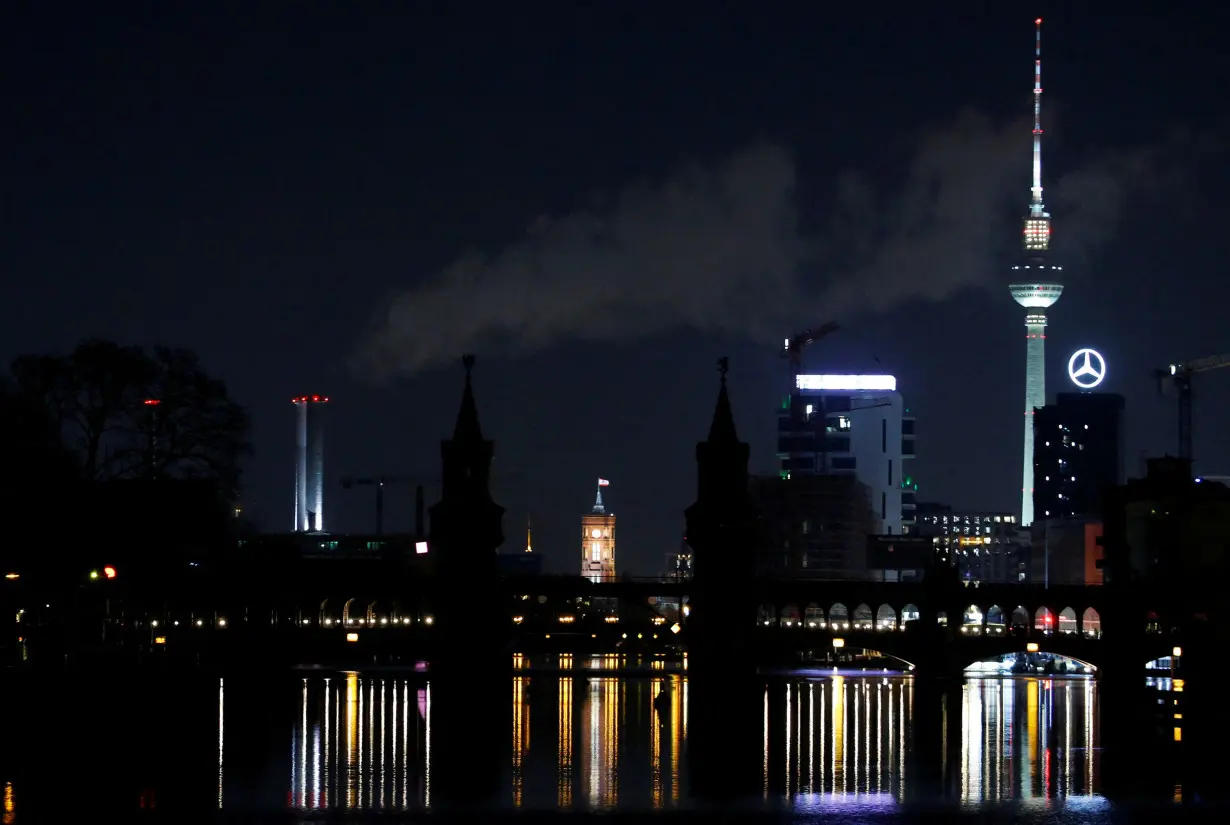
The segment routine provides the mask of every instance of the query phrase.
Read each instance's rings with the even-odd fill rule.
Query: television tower
[[[1034,467],[1033,462],[1034,432],[1034,410],[1045,405],[1045,351],[1046,309],[1052,306],[1062,295],[1062,268],[1047,261],[1051,231],[1050,216],[1043,205],[1041,169],[1041,104],[1042,96],[1040,47],[1042,18],[1036,18],[1035,26],[1034,116],[1032,170],[1032,193],[1029,212],[1024,221],[1023,233],[1024,263],[1013,267],[1013,282],[1008,286],[1012,296],[1026,311],[1025,323],[1027,344],[1021,520],[1022,527],[1033,522]]]

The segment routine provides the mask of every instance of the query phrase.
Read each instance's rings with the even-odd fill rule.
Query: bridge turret
[[[742,594],[742,600],[752,605],[751,593],[747,589],[754,571],[756,527],[755,509],[748,490],[750,447],[738,439],[726,383],[727,358],[720,361],[721,383],[707,440],[697,443],[698,491],[697,500],[686,512],[688,544],[693,548],[693,573],[694,589],[698,594],[692,606],[693,613],[699,609],[703,592],[729,587]],[[755,620],[754,606],[750,606],[746,626],[751,627]],[[724,603],[721,607],[730,614],[738,612],[734,603]]]
[[[507,683],[498,679],[475,678],[474,674],[498,673],[509,665],[504,650],[511,629],[506,600],[500,598],[496,551],[503,541],[502,523],[503,509],[493,501],[488,487],[494,443],[482,437],[471,379],[474,358],[465,356],[465,386],[453,436],[441,444],[443,480],[441,500],[431,507],[428,551],[434,563],[435,579],[430,598],[434,603],[423,607],[433,615],[427,709],[441,731],[457,725],[480,731],[508,730]],[[432,771],[433,805],[469,805],[494,799],[498,794],[502,750],[497,736],[470,737],[457,732],[441,735],[434,749]]]
[[[504,510],[492,500],[489,487],[491,462],[494,454],[494,443],[482,436],[472,384],[473,356],[464,356],[465,384],[453,436],[441,442],[442,472],[442,492],[440,501],[430,508],[429,552],[433,554],[438,577],[445,581],[456,579],[472,585],[478,578],[493,578],[496,574],[496,550],[503,544],[502,519]]]
[[[690,746],[693,791],[703,797],[742,796],[755,790],[759,749],[759,727],[754,714],[730,714],[729,708],[754,706],[765,689],[758,681],[750,637],[756,620],[754,570],[756,515],[748,489],[749,446],[738,439],[726,385],[727,358],[719,362],[722,377],[708,439],[697,444],[698,493],[696,502],[686,510],[687,540],[693,551],[693,570],[688,627],[691,701]]]

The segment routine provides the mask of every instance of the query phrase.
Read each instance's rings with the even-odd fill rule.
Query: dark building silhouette
[[[867,573],[866,549],[868,536],[876,533],[879,522],[872,507],[870,489],[853,475],[800,475],[788,477],[764,476],[752,478],[750,488],[753,502],[759,512],[758,567],[762,573],[835,578],[859,578]]]
[[[1101,518],[1103,496],[1112,488],[1124,481],[1123,415],[1125,399],[1116,393],[1059,393],[1055,403],[1038,409],[1034,417],[1034,519],[1041,520],[1076,518]]]
[[[1146,477],[1132,480],[1109,491],[1103,541],[1106,559],[1103,566],[1107,580],[1198,580],[1210,576],[1220,579],[1230,565],[1230,489],[1221,483],[1192,478],[1190,461],[1167,457],[1148,461]]]
[[[1167,457],[1148,461],[1146,476],[1111,489],[1106,501],[1103,543],[1105,556],[1102,568],[1108,591],[1124,594],[1120,604],[1109,603],[1102,612],[1103,625],[1125,629],[1111,638],[1104,654],[1109,663],[1099,675],[1103,718],[1115,718],[1115,725],[1103,725],[1103,745],[1121,764],[1103,762],[1104,777],[1139,793],[1142,769],[1153,766],[1138,757],[1149,745],[1144,735],[1152,728],[1140,708],[1156,709],[1155,699],[1145,693],[1139,678],[1108,682],[1116,660],[1133,661],[1148,630],[1175,629],[1182,640],[1180,660],[1184,682],[1182,734],[1186,791],[1207,799],[1226,798],[1226,780],[1218,762],[1207,758],[1230,737],[1230,706],[1225,702],[1222,684],[1227,646],[1230,642],[1230,597],[1224,583],[1230,568],[1230,489],[1221,484],[1192,478],[1190,460]],[[1145,605],[1150,612],[1140,621]],[[1112,767],[1120,776],[1106,773]]]

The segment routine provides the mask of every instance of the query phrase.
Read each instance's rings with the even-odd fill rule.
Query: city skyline
[[[286,398],[319,387],[332,397],[326,463],[329,530],[353,533],[371,529],[371,491],[344,492],[340,476],[437,475],[439,442],[451,429],[461,352],[480,355],[475,390],[484,424],[498,445],[493,489],[513,533],[530,512],[550,570],[574,567],[577,514],[585,509],[595,466],[620,483],[620,568],[650,573],[675,546],[694,483],[693,448],[709,418],[713,358],[731,355],[731,399],[756,472],[774,470],[772,403],[790,390],[777,350],[782,336],[835,316],[844,328],[806,356],[805,372],[894,373],[918,423],[918,497],[968,510],[1015,510],[1020,494],[1019,309],[1003,297],[1025,167],[1023,55],[1033,14],[1004,9],[968,20],[928,10],[886,26],[854,10],[698,22],[671,10],[588,34],[584,12],[483,21],[406,17],[337,44],[352,60],[326,60],[304,43],[333,23],[305,10],[284,41],[234,33],[281,30],[287,22],[256,14],[247,30],[233,18],[80,19],[75,30],[34,13],[18,26],[17,55],[37,68],[12,94],[20,126],[4,138],[19,165],[9,183],[22,209],[4,254],[2,353],[62,351],[88,335],[192,347],[252,413],[257,451],[244,476],[245,510],[266,530],[283,530],[295,459]],[[1049,385],[1067,389],[1066,358],[1086,345],[1103,352],[1111,370],[1103,388],[1127,397],[1128,475],[1138,474],[1140,455],[1176,451],[1173,401],[1156,397],[1152,368],[1230,350],[1209,307],[1225,304],[1216,241],[1228,209],[1221,164],[1200,162],[1220,122],[1201,102],[1224,63],[1215,29],[1128,5],[1112,18],[1074,10],[1048,11],[1048,200],[1061,224],[1066,284],[1061,318],[1051,323]],[[517,240],[525,226],[587,290],[576,305],[567,281],[544,280],[534,292],[578,311],[492,328],[486,304],[465,334],[491,335],[484,347],[442,336],[440,357],[450,364],[373,386],[351,368],[382,295],[448,296],[450,264],[472,246],[485,251],[472,271],[509,312],[524,305],[524,283],[509,279],[528,248]],[[702,260],[707,289],[638,269],[648,242],[686,238],[680,207],[658,197],[674,180],[684,193],[724,185],[741,207],[715,218],[745,268],[736,274]],[[577,216],[632,219],[641,205],[671,230],[638,234],[616,268],[576,242]],[[1207,424],[1230,399],[1225,381],[1206,380],[1196,398],[1196,463],[1205,475],[1230,470],[1230,449]],[[128,30],[161,32],[100,69],[91,62],[109,38],[130,43]],[[412,529],[413,487],[389,491],[389,531]],[[455,64],[462,43],[506,65],[501,76]],[[556,53],[570,36],[584,44],[565,69],[533,56]],[[222,66],[189,33],[198,30],[230,46]],[[663,247],[669,260],[700,260],[705,244]],[[656,303],[597,305],[605,293],[650,295]],[[788,204],[784,228],[744,219]],[[704,202],[685,201],[682,216],[713,219]],[[888,256],[868,260],[859,250],[869,244]],[[933,71],[920,95],[919,64]],[[882,243],[915,234],[921,245]]]

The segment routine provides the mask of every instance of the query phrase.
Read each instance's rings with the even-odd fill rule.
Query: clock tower
[[[581,575],[595,582],[615,580],[615,538],[616,516],[606,510],[601,493],[602,487],[610,485],[606,479],[599,479],[596,499],[591,511],[583,515],[581,521]]]

